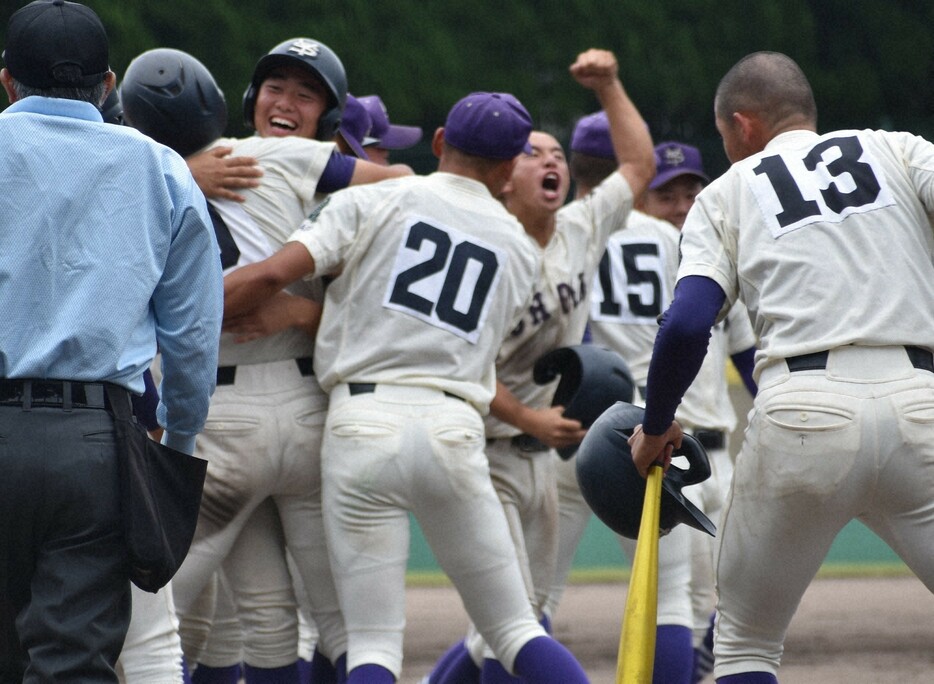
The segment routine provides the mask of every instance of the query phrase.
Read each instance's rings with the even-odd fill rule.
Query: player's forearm
[[[698,373],[708,348],[710,332],[725,299],[724,293],[714,281],[701,276],[690,276],[681,280],[676,287],[674,300],[663,316],[656,338],[648,374],[646,408],[643,426],[646,434],[655,436],[663,434],[671,425],[677,408],[685,392]]]
[[[629,97],[619,79],[614,79],[595,91],[608,119],[611,140],[616,158],[619,164],[619,172],[627,179],[634,196],[638,197],[645,191],[656,172],[653,143],[647,126],[641,115]]]
[[[314,259],[303,244],[296,242],[288,242],[279,252],[265,260],[239,268],[224,278],[224,319],[233,318],[251,312],[289,284],[305,276],[313,273],[315,269]]]
[[[354,168],[350,183],[352,185],[358,185],[371,183],[392,178],[413,175],[412,168],[404,164],[396,164],[385,166],[366,161],[358,160]]]
[[[525,432],[528,421],[524,419],[531,410],[526,406],[501,382],[497,380],[496,387],[496,393],[490,405],[490,412],[492,416]]]

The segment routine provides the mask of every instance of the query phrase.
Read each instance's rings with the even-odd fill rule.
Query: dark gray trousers
[[[114,669],[128,628],[130,613],[130,593],[125,545],[120,526],[117,461],[112,418],[104,409],[35,407],[27,411],[21,406],[0,405],[0,682],[59,683],[77,682],[88,683],[118,682]]]

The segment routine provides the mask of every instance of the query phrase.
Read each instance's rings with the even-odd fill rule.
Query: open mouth
[[[560,178],[558,174],[554,172],[549,172],[544,177],[542,181],[542,187],[545,197],[549,200],[557,200],[560,188]]]
[[[293,122],[289,120],[277,117],[270,118],[270,125],[274,128],[285,131],[293,131],[297,129],[297,125]]]

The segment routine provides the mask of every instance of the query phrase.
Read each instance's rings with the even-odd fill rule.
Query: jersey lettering
[[[557,287],[558,295],[563,313],[567,314],[577,308],[583,300],[586,294],[586,288],[581,287],[577,292],[571,284],[565,283],[559,283]],[[579,274],[579,281],[583,281],[582,274]]]
[[[750,185],[764,214],[771,233],[775,239],[789,232],[816,222],[838,223],[853,213],[861,213],[893,205],[894,200],[886,185],[878,164],[869,152],[864,149],[858,135],[836,137],[823,140],[815,146],[802,158],[787,152],[766,157],[753,169]]]
[[[666,274],[664,248],[660,243],[641,238],[633,238],[637,241],[610,240],[601,260],[595,282],[591,316],[594,320],[626,324],[657,325],[657,318],[670,304],[670,294],[667,284],[672,274]]]
[[[449,331],[473,344],[477,342],[502,270],[499,266],[507,261],[503,251],[472,236],[450,228],[439,228],[422,221],[415,221],[407,230],[397,253],[390,282],[383,304],[387,308],[409,314],[434,326]]]

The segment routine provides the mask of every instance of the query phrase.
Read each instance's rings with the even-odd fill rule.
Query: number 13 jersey
[[[928,216],[934,208],[934,146],[913,134],[876,131],[838,131],[820,136],[809,131],[794,131],[776,136],[763,151],[738,162],[701,192],[682,229],[680,277],[699,274],[715,280],[726,292],[728,305],[739,297],[744,300],[760,343],[757,370],[778,359],[846,345],[932,345],[928,331],[934,316],[934,231]]]
[[[338,383],[363,382],[431,387],[462,397],[485,413],[495,391],[494,359],[505,335],[514,327],[530,297],[539,262],[535,247],[515,218],[477,181],[440,171],[425,177],[410,177],[339,191],[323,203],[290,239],[304,244],[315,259],[317,275],[340,273],[328,287],[316,344],[315,371],[326,392]]]

